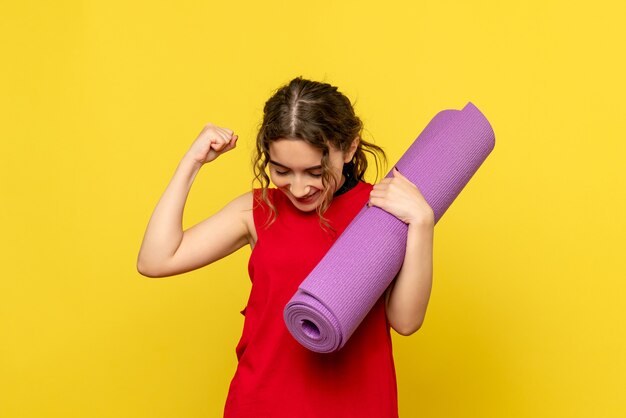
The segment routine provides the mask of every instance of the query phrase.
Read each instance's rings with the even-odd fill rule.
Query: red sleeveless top
[[[245,316],[242,336],[236,348],[238,366],[230,385],[224,412],[224,418],[397,418],[397,389],[389,322],[386,316],[383,294],[343,348],[333,353],[315,353],[302,346],[289,332],[283,320],[283,310],[300,285],[368,200],[373,185],[360,181],[355,187],[335,197],[324,216],[338,233],[333,235],[321,228],[316,211],[303,212],[296,208],[282,191],[274,188],[268,189],[268,197],[276,207],[278,213],[275,222],[266,229],[262,228],[270,212],[265,204],[256,204],[261,189],[255,189],[253,216],[258,238],[251,254],[248,267],[252,288],[247,305],[241,313]]]

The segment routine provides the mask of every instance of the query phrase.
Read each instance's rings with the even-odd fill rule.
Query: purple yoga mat
[[[382,209],[365,205],[303,282],[284,310],[284,319],[288,329],[297,341],[314,352],[325,353],[341,349],[390,284],[401,268],[406,248],[408,225]],[[433,210],[437,222],[468,182],[495,146],[495,135],[487,119],[471,102],[461,110],[443,110],[434,117],[396,164],[397,169],[416,185]],[[386,177],[393,177],[391,170]]]

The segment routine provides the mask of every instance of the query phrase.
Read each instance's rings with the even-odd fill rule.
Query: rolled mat
[[[284,310],[284,319],[289,332],[305,347],[315,352],[326,353],[341,349],[387,288],[400,270],[406,249],[408,225],[379,207],[365,205],[303,282]],[[415,184],[433,210],[436,223],[442,216],[494,148],[495,144],[495,135],[487,119],[470,101],[462,110],[451,109],[440,111],[429,123],[396,164],[397,170]],[[394,177],[391,170],[386,177]]]

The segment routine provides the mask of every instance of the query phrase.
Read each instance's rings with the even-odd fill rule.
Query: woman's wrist
[[[181,161],[179,165],[195,171],[199,171],[203,164],[198,161],[190,155],[189,154],[185,154]]]
[[[434,228],[434,215],[432,212],[428,212],[417,216],[409,221],[408,226],[414,229],[430,230]]]

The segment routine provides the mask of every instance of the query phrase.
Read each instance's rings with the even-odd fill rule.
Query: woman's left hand
[[[434,213],[432,209],[426,201],[417,187],[394,167],[393,172],[394,177],[389,178],[385,178],[378,183],[374,185],[370,195],[368,206],[377,206],[392,214],[407,224],[419,224],[434,225]]]

